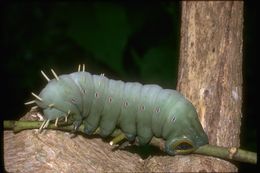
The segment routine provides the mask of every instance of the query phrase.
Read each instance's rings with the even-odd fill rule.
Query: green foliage
[[[84,49],[93,53],[94,58],[107,65],[113,70],[117,72],[122,73],[123,69],[122,62],[123,52],[128,40],[130,33],[130,28],[129,28],[124,8],[118,5],[109,3],[96,3],[92,4],[82,4],[82,6],[73,6],[74,10],[72,12],[70,3],[65,6],[58,6],[51,20],[58,21],[62,20],[67,26],[67,36],[74,40],[78,44]]]
[[[55,68],[60,73],[69,72],[73,71],[78,63],[85,63],[88,69],[92,70],[99,73],[104,72],[109,76],[110,73],[116,74],[117,78],[136,80],[145,82],[162,84],[174,88],[176,79],[178,47],[178,35],[177,31],[179,26],[176,15],[177,13],[171,12],[178,8],[177,2],[170,6],[164,3],[146,4],[97,2],[85,2],[71,3],[65,2],[48,4],[36,3],[25,4],[19,3],[10,4],[6,10],[5,31],[5,37],[6,45],[11,45],[10,49],[13,51],[12,58],[7,61],[10,69],[18,69],[23,71],[27,65],[33,63],[33,66],[25,71],[24,81],[20,85],[27,85],[23,87],[35,88],[35,81],[39,76],[34,74],[41,69]],[[135,52],[138,56],[138,61],[137,61],[131,52]],[[14,23],[18,17],[19,21]]]

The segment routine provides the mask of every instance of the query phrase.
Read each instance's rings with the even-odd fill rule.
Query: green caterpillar
[[[165,150],[169,155],[183,154],[187,154],[193,151],[199,147],[208,143],[208,138],[203,129],[200,123],[195,109],[191,103],[182,96],[179,92],[169,89],[163,89],[157,85],[145,85],[135,82],[125,82],[118,80],[109,79],[103,75],[92,75],[85,71],[85,66],[82,71],[79,66],[78,72],[57,76],[55,72],[51,70],[55,78],[51,80],[42,72],[43,76],[48,80],[48,83],[38,96],[32,92],[36,99],[27,104],[35,103],[43,110],[43,114],[45,120],[40,128],[42,129],[48,126],[49,122],[55,120],[55,124],[64,117],[66,121],[68,116],[73,120],[73,124],[76,130],[83,122],[85,133],[91,135],[99,127],[101,136],[105,137],[109,135],[117,128],[121,129],[129,141],[135,140],[141,145],[148,144],[153,136],[165,139]]]

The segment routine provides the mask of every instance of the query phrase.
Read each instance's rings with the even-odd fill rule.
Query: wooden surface
[[[214,167],[217,165],[222,168],[217,170],[223,172],[225,172],[229,167],[228,162],[218,159],[217,163],[213,162],[217,159],[210,157],[203,157],[194,154],[189,156],[169,156],[162,152],[142,159],[136,150],[125,150],[113,149],[108,142],[104,141],[100,138],[86,138],[80,135],[74,138],[71,138],[71,134],[59,131],[48,130],[41,134],[37,134],[37,130],[26,130],[15,135],[10,131],[4,131],[4,155],[5,167],[8,172],[22,173],[46,173],[61,172],[65,173],[100,172],[181,172],[192,172],[196,171],[205,172],[214,172],[216,171]]]

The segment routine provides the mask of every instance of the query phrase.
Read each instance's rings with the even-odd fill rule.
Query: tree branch
[[[248,151],[244,150],[234,147],[228,148],[210,145],[204,145],[196,150],[194,153],[204,155],[216,157],[228,160],[232,160],[249,163],[254,164],[256,164],[257,160],[257,157],[255,152]],[[14,133],[17,133],[23,130],[36,129],[40,128],[42,122],[36,121],[11,121],[6,120],[5,122],[4,120],[4,129],[7,130],[13,130]],[[73,129],[73,125],[67,125],[55,126],[54,124],[50,124],[47,128],[48,129],[66,131],[72,131]],[[119,138],[114,141],[114,143],[118,142],[117,140],[121,141],[124,137],[122,132],[118,129],[117,128],[111,136],[115,137],[119,136]],[[151,142],[151,144],[160,148],[161,149],[165,146],[161,143],[159,139],[154,137]],[[77,131],[84,133],[83,126],[82,124]],[[97,131],[94,133],[98,133],[98,129]]]

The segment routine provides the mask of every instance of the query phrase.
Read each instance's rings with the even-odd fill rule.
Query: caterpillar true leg
[[[43,127],[43,129],[48,127],[50,120],[48,119]]]
[[[73,130],[72,131],[73,133],[77,131],[80,126],[82,122],[82,119],[78,119],[74,121],[73,124]]]
[[[58,126],[58,122],[59,118],[57,117],[55,121],[55,126],[57,127]]]
[[[47,121],[48,120],[44,120],[39,129],[39,132],[41,132],[44,126]]]
[[[113,145],[117,144],[123,140],[126,139],[125,135],[122,133],[120,133],[120,134],[114,137],[109,143],[111,145]]]

